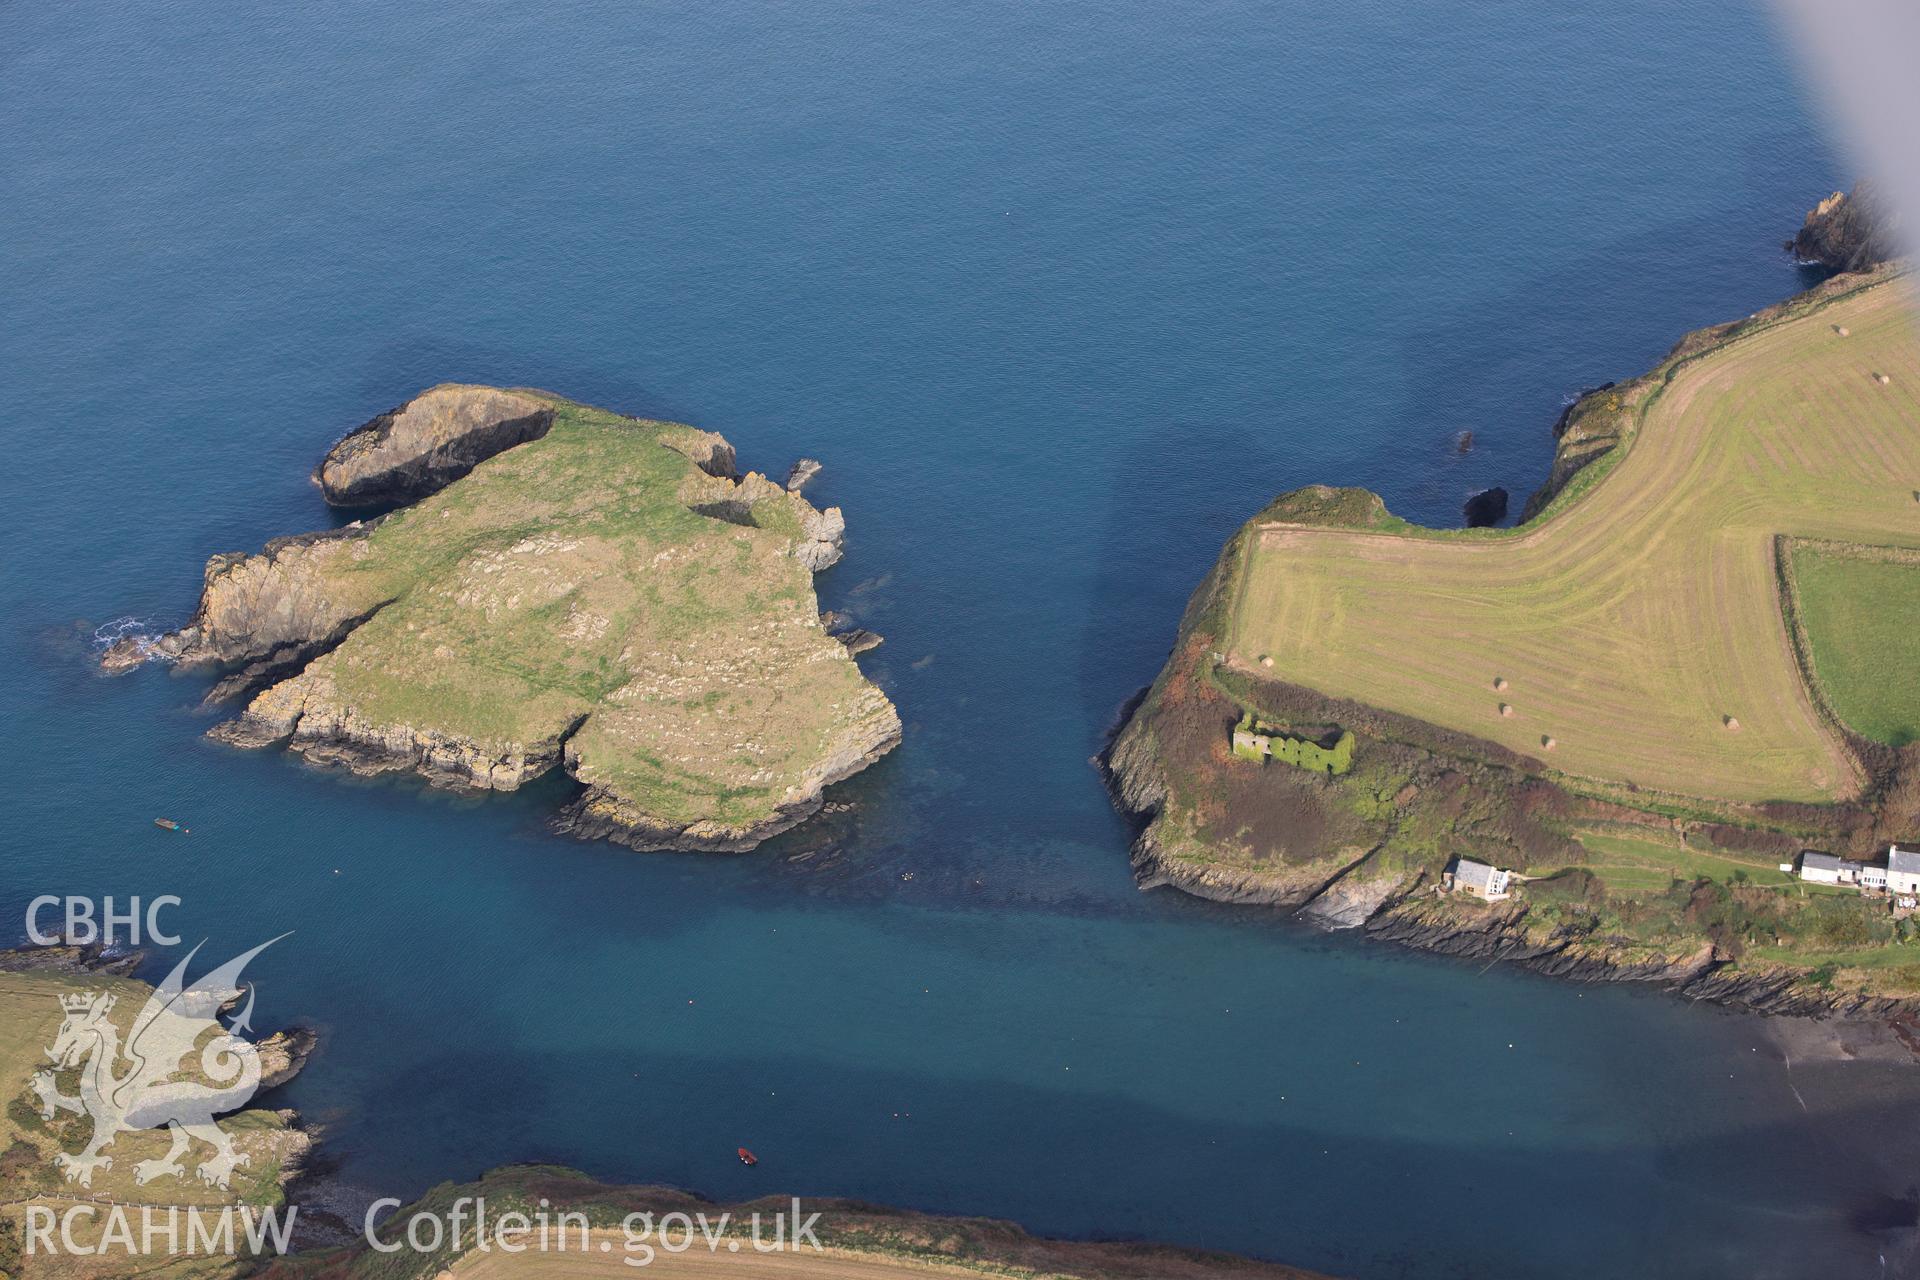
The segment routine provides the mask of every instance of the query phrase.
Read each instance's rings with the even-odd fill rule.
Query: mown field
[[[1601,478],[1520,530],[1449,535],[1267,523],[1251,538],[1230,620],[1229,665],[1493,740],[1573,777],[1733,802],[1832,801],[1856,794],[1863,781],[1851,756],[1818,712],[1798,666],[1780,601],[1775,535],[1920,548],[1920,358],[1903,280],[1873,282],[1679,360],[1620,391],[1631,440],[1624,457],[1595,464]],[[1861,586],[1842,583],[1803,606],[1809,633],[1853,654],[1835,704],[1881,729],[1889,697],[1870,688],[1877,669],[1890,684],[1915,641],[1908,621],[1902,649],[1888,640],[1898,629],[1831,619]],[[1920,592],[1919,567],[1886,606]]]

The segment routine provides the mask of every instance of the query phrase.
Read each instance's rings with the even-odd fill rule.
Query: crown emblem
[[[68,1012],[90,1012],[98,1002],[103,1008],[111,1005],[113,997],[97,992],[87,992],[64,995],[59,998],[62,1008]]]

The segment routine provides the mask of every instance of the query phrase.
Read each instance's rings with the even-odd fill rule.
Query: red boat
[[[738,1158],[743,1165],[752,1166],[757,1165],[758,1159],[751,1151],[744,1147],[739,1147],[737,1151]]]

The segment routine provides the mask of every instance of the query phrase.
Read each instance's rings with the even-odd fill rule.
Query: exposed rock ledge
[[[338,507],[416,501],[468,473],[480,462],[512,446],[543,435],[552,427],[553,407],[537,398],[495,388],[442,384],[373,419],[344,437],[330,450],[314,474],[328,502]]]
[[[168,636],[131,638],[102,658],[110,670],[155,658],[227,671],[213,694],[253,693],[242,715],[211,730],[213,738],[248,748],[283,743],[309,760],[369,774],[408,769],[439,785],[509,791],[558,767],[580,780],[585,792],[556,819],[561,829],[647,848],[743,851],[820,809],[823,789],[865,767],[899,742],[899,716],[823,625],[810,578],[843,555],[845,519],[756,473],[736,478],[732,446],[714,433],[613,415],[539,392],[440,386],[348,437],[321,467],[353,465],[353,493],[433,490],[412,506],[340,529],[273,540],[262,553],[212,556],[192,622]]]
[[[257,1090],[264,1091],[287,1083],[299,1074],[318,1047],[319,1034],[307,1025],[295,1025],[262,1038],[255,1043],[262,1070]]]

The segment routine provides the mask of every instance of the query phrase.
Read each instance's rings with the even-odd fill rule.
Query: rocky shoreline
[[[1359,929],[1370,939],[1458,959],[1507,963],[1545,976],[1579,982],[1641,983],[1683,997],[1762,1016],[1836,1017],[1906,1024],[1920,1017],[1920,1001],[1822,990],[1807,983],[1805,974],[1786,968],[1738,969],[1714,944],[1705,942],[1688,954],[1648,959],[1613,948],[1589,936],[1551,926],[1543,935],[1527,928],[1529,911],[1522,901],[1456,910],[1423,875],[1405,878],[1352,875],[1367,863],[1367,853],[1349,862],[1269,871],[1202,862],[1172,856],[1156,842],[1154,825],[1165,791],[1156,766],[1119,734],[1095,760],[1117,806],[1137,824],[1130,856],[1136,882],[1143,891],[1163,887],[1222,904],[1280,909],[1308,924],[1331,930]]]

